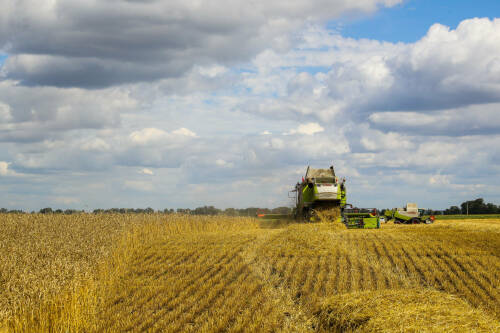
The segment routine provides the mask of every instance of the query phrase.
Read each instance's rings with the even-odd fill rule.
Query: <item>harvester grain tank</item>
[[[301,183],[297,183],[293,192],[295,192],[296,206],[295,214],[297,218],[309,221],[319,211],[328,212],[330,216],[335,219],[339,219],[341,215],[341,210],[346,206],[346,192],[345,179],[339,180],[335,173],[333,165],[326,169],[315,169],[308,166],[305,176]]]
[[[419,210],[416,203],[407,203],[406,208],[395,208],[391,210],[386,210],[384,214],[388,221],[393,220],[397,224],[415,224],[424,223],[429,224],[433,223],[435,219],[433,215],[423,215],[423,210]]]

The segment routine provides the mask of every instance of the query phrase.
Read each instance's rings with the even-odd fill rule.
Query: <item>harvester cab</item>
[[[296,207],[295,214],[296,218],[310,221],[319,214],[335,220],[340,219],[341,211],[345,206],[346,202],[346,192],[345,179],[339,180],[335,173],[333,165],[326,169],[315,169],[308,166],[306,173],[301,182],[297,183],[294,190],[295,194]]]

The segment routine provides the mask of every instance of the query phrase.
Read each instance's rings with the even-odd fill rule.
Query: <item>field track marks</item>
[[[232,269],[236,268],[239,261],[238,254],[241,248],[234,249],[224,256],[220,261],[213,264],[211,269],[206,271],[204,275],[197,275],[194,279],[190,279],[185,283],[190,285],[186,288],[174,288],[181,291],[177,296],[169,300],[164,304],[163,308],[151,317],[152,321],[155,321],[162,317],[170,318],[172,320],[177,320],[174,314],[179,310],[184,313],[192,310],[202,298],[206,297],[206,286],[214,286],[221,282],[230,271]],[[160,297],[162,295],[157,295],[156,298]]]
[[[175,294],[181,289],[178,283],[167,283],[172,280],[163,280],[161,281],[152,281],[150,285],[145,285],[141,288],[130,298],[132,307],[126,312],[137,315],[131,315],[131,320],[127,329],[132,330],[145,320],[145,317],[154,319],[162,315],[166,311],[175,309],[176,303],[180,303],[189,293],[196,291],[198,284],[192,284],[182,292]],[[212,267],[196,277],[196,281],[205,281],[217,273],[217,267]],[[230,257],[220,263],[227,264],[232,260]],[[181,285],[187,285],[190,282],[186,282]],[[119,312],[117,308],[115,311]]]
[[[381,247],[381,242],[375,238],[371,243],[373,250],[373,252],[376,256],[376,263],[378,263],[377,271],[375,273],[375,278],[377,282],[377,288],[375,289],[383,289],[388,288],[390,284],[389,281],[389,277],[386,275],[381,273],[380,271],[382,270],[386,263],[386,258],[382,256],[381,252],[378,247]]]
[[[166,275],[160,279],[152,280],[147,277],[141,277],[140,281],[130,280],[129,286],[132,286],[133,293],[128,297],[128,310],[132,313],[141,313],[141,309],[146,308],[149,303],[155,302],[159,296],[163,298],[162,306],[167,307],[170,302],[174,301],[183,295],[175,292],[180,289],[187,293],[196,288],[194,283],[199,280],[208,279],[211,275],[213,271],[213,275],[218,267],[213,265],[212,258],[205,256],[194,262],[193,266],[199,265],[206,268],[194,276],[190,279],[182,280],[178,279],[172,283],[167,283],[171,280],[175,279],[176,275],[170,276]],[[223,254],[220,260],[220,264],[224,265],[230,262],[234,256],[230,258],[230,252]],[[155,292],[144,293],[146,289],[154,289]],[[115,307],[114,311],[120,310]],[[140,317],[135,320],[140,321]]]
[[[151,329],[163,316],[176,322],[176,312],[189,311],[205,296],[203,292],[207,286],[215,285],[229,273],[228,269],[234,269],[236,263],[241,261],[239,254],[251,239],[243,237],[236,242],[230,241],[227,245],[209,241],[204,244],[193,243],[188,253],[181,251],[176,251],[175,247],[167,249],[160,245],[157,249],[161,255],[151,255],[149,248],[145,254],[148,258],[149,265],[146,267],[142,266],[137,270],[135,265],[129,268],[133,274],[124,274],[129,280],[121,281],[126,284],[118,289],[129,289],[124,302],[108,301],[107,311],[103,314],[118,318],[126,313],[127,322],[120,325],[121,320],[112,320],[115,326],[107,328],[111,330],[128,330],[133,331]],[[135,260],[131,262],[140,262],[140,260]],[[150,259],[157,258],[156,262]],[[179,252],[181,256],[176,258]],[[170,260],[165,260],[166,256]]]

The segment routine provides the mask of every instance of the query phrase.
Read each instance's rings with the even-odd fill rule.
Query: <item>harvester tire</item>
[[[312,209],[308,208],[305,208],[303,212],[303,218],[305,222],[311,222],[311,221],[313,214]]]
[[[413,217],[415,218],[413,218],[408,222],[411,224],[418,224],[420,223],[420,219]]]

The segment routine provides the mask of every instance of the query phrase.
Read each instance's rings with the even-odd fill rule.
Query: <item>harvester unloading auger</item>
[[[295,218],[309,221],[317,217],[321,217],[336,221],[340,220],[342,211],[346,204],[346,192],[345,179],[339,180],[335,173],[333,166],[328,169],[316,169],[308,167],[305,175],[301,183],[297,183],[293,192],[295,192],[296,205]]]

